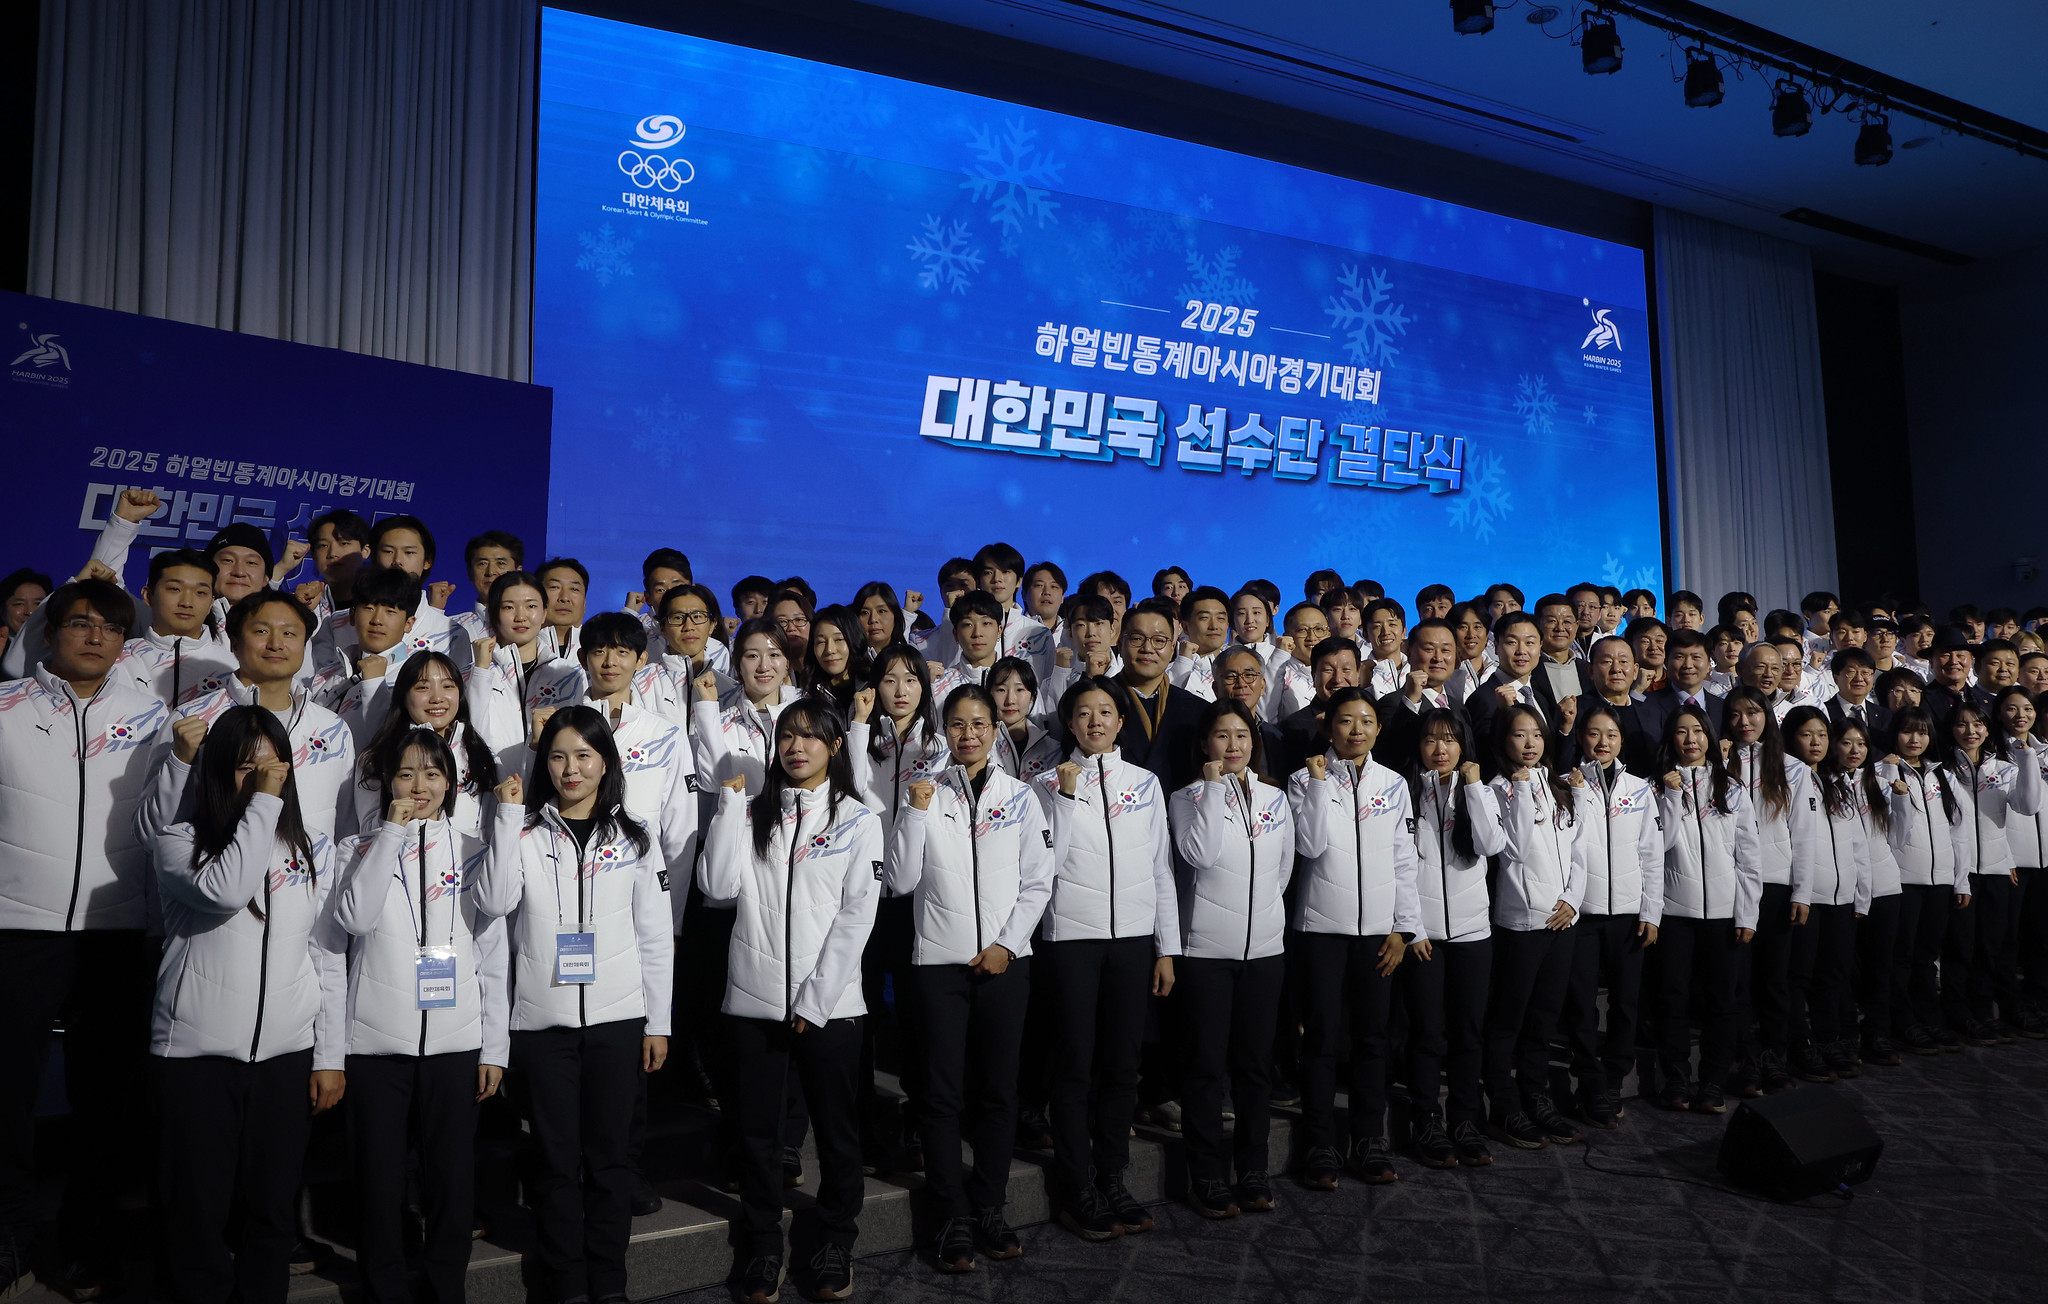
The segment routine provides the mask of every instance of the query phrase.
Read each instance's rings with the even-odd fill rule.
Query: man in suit
[[[1382,695],[1375,703],[1380,720],[1380,731],[1372,753],[1381,763],[1407,775],[1417,768],[1419,725],[1423,713],[1431,709],[1449,709],[1469,732],[1471,722],[1466,707],[1444,688],[1458,662],[1455,638],[1447,621],[1425,617],[1409,631],[1405,650],[1408,666],[1407,681],[1398,692]]]
[[[1117,743],[1125,758],[1153,772],[1172,792],[1189,782],[1198,771],[1193,760],[1193,733],[1208,703],[1188,691],[1172,688],[1165,673],[1173,655],[1177,613],[1169,601],[1149,598],[1127,611],[1122,624],[1118,648],[1124,664],[1117,678],[1131,694],[1134,706],[1133,718],[1125,721]]]
[[[1622,764],[1631,772],[1648,779],[1658,778],[1655,769],[1664,720],[1658,708],[1632,694],[1637,671],[1634,650],[1625,639],[1611,636],[1596,641],[1592,648],[1589,671],[1598,700],[1617,715],[1623,737]],[[1570,755],[1576,760],[1576,748]]]
[[[1496,624],[1494,633],[1500,664],[1465,704],[1471,713],[1482,766],[1490,776],[1493,750],[1491,742],[1497,716],[1507,707],[1518,703],[1535,707],[1553,737],[1553,755],[1560,754],[1576,714],[1577,697],[1590,689],[1580,679],[1581,688],[1560,702],[1544,669],[1544,636],[1535,616],[1525,612],[1510,612]]]
[[[1324,708],[1330,697],[1342,688],[1359,686],[1362,672],[1357,645],[1346,638],[1333,636],[1323,640],[1311,652],[1310,666],[1314,692],[1312,702],[1280,721],[1282,771],[1275,777],[1288,775],[1305,764],[1308,757],[1321,754],[1324,749],[1322,732]]]
[[[1975,661],[1975,650],[1968,634],[1960,625],[1951,624],[1939,627],[1928,654],[1934,677],[1924,695],[1924,702],[1942,738],[1947,738],[1950,720],[1958,706],[1967,702],[1990,716],[1992,696],[1980,686],[1968,683]]]
[[[1666,685],[1646,695],[1645,701],[1657,715],[1660,740],[1662,725],[1681,705],[1691,704],[1705,712],[1710,736],[1718,743],[1722,721],[1724,696],[1709,689],[1706,684],[1713,667],[1706,634],[1693,629],[1673,629],[1668,636],[1666,650]]]
[[[1834,653],[1829,666],[1838,691],[1825,703],[1831,727],[1852,718],[1864,725],[1875,752],[1880,756],[1892,750],[1891,733],[1892,710],[1871,697],[1877,674],[1874,659],[1863,647],[1848,647]]]

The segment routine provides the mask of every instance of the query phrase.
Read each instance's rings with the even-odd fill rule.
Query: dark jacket
[[[1117,743],[1125,758],[1155,774],[1171,793],[1191,782],[1201,769],[1193,760],[1194,735],[1200,719],[1210,703],[1184,690],[1165,685],[1160,690],[1166,699],[1157,732],[1148,731],[1145,721],[1134,716],[1125,720]],[[1130,694],[1136,710],[1148,712],[1158,705],[1156,699],[1142,699],[1133,690]]]

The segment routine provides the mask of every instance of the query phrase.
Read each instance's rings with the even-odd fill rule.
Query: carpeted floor
[[[1167,1303],[1526,1300],[1764,1301],[2048,1301],[2048,1043],[2022,1042],[1878,1069],[1835,1087],[1801,1085],[1800,1091],[1839,1091],[1858,1104],[1886,1143],[1876,1175],[1846,1203],[1828,1196],[1795,1206],[1765,1202],[1728,1189],[1715,1175],[1714,1158],[1725,1119],[1663,1114],[1631,1098],[1623,1128],[1580,1145],[1527,1154],[1496,1145],[1492,1168],[1434,1173],[1403,1157],[1399,1184],[1371,1190],[1349,1180],[1337,1193],[1311,1193],[1286,1183],[1277,1212],[1212,1224],[1178,1204],[1155,1207],[1156,1230],[1092,1247],[1053,1225],[1026,1229],[1024,1258],[957,1277],[940,1276],[921,1256],[880,1254],[857,1264],[855,1300],[910,1304],[944,1300]],[[681,1302],[717,1298],[711,1290],[673,1298]]]

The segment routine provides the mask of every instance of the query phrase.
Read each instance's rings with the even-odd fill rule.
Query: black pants
[[[1483,1071],[1492,1111],[1502,1116],[1521,1110],[1523,1095],[1548,1092],[1549,1038],[1559,1025],[1576,942],[1572,929],[1519,931],[1496,927],[1493,931],[1493,958],[1490,1005],[1486,1020]]]
[[[1336,1147],[1335,1094],[1338,1058],[1345,1048],[1344,1028],[1347,1015],[1350,1029],[1347,1080],[1350,1134],[1354,1144],[1386,1135],[1386,1086],[1388,1074],[1388,1028],[1393,982],[1379,973],[1379,953],[1386,935],[1361,936],[1295,931],[1288,936],[1296,955],[1296,973],[1304,1014],[1301,1090],[1304,1127],[1309,1147]]]
[[[1583,1093],[1617,1092],[1634,1062],[1644,949],[1637,915],[1580,917],[1568,932],[1573,936],[1571,966],[1563,1009],[1573,1051],[1573,1070]],[[1601,1029],[1597,995],[1603,986],[1608,993],[1606,1030]]]
[[[1998,1018],[2016,1024],[2021,1018],[2014,932],[2016,886],[2006,872],[1970,875],[1973,900],[1971,911],[1977,917],[1970,964],[1969,1002],[1972,1014],[1982,1021]]]
[[[738,1089],[735,1107],[742,1146],[740,1193],[743,1209],[741,1230],[749,1257],[782,1253],[783,1154],[789,1078],[800,1079],[815,1135],[820,1171],[815,1199],[823,1240],[850,1247],[855,1243],[864,1194],[857,1102],[863,1018],[840,1019],[797,1033],[785,1022],[735,1017],[729,1020]]]
[[[1952,888],[1946,885],[1907,885],[1902,890],[1898,932],[1894,956],[1894,1029],[1903,1036],[1914,1024],[1931,1031],[1943,1025],[1939,964],[1955,900]]]
[[[1788,1019],[1790,1004],[1790,957],[1797,927],[1791,921],[1791,885],[1766,883],[1762,885],[1757,926],[1746,956],[1738,961],[1736,1007],[1738,1023],[1738,1053],[1745,1059],[1752,1059],[1761,1051],[1784,1057],[1789,1051]]]
[[[1701,1029],[1698,1081],[1720,1083],[1731,1067],[1736,1044],[1735,975],[1742,951],[1732,918],[1704,920],[1666,916],[1659,937],[1661,984],[1659,1004],[1660,1030],[1659,1065],[1669,1087],[1683,1087],[1691,1081],[1690,1012],[1696,1005]]]
[[[1857,1001],[1863,1020],[1864,1039],[1890,1036],[1894,1021],[1892,1006],[1893,982],[1893,957],[1896,953],[1902,894],[1874,897],[1866,916],[1857,922]]]
[[[879,1039],[893,1028],[898,1057],[898,1078],[905,1095],[905,1118],[917,1117],[917,1094],[923,1073],[919,1062],[924,1041],[917,1027],[917,1013],[910,961],[914,939],[913,897],[908,896],[882,897],[862,959],[862,991],[868,1014],[861,1022],[863,1035],[858,1071],[859,1098],[862,1126],[873,1131],[884,1124],[886,1111],[874,1080]]]
[[[1051,1121],[1055,1142],[1055,1173],[1072,1188],[1088,1182],[1092,1173],[1121,1173],[1129,1164],[1129,1131],[1136,1106],[1138,1065],[1155,961],[1151,937],[1110,940],[1049,942],[1035,955],[1038,976],[1055,1003],[1059,1037],[1051,1094]]]
[[[1978,875],[1959,875],[1958,889],[1970,897],[1970,904],[1950,909],[1941,939],[1939,997],[1943,1021],[1949,1028],[1960,1031],[1973,1017],[1971,977],[1980,909],[1976,894]]]
[[[627,1284],[625,1253],[630,1234],[629,1132],[640,1071],[644,1020],[635,1018],[586,1027],[516,1031],[511,1034],[512,1069],[519,1075],[537,1160],[532,1189],[540,1267],[557,1300],[625,1294]]]
[[[1230,1181],[1233,1163],[1238,1176],[1269,1169],[1271,1055],[1286,966],[1285,956],[1278,954],[1246,960],[1178,958],[1173,996],[1186,1034],[1187,1060],[1182,1080],[1183,1133],[1192,1177]],[[1236,1115],[1232,1140],[1225,1145],[1221,1102],[1228,1081]]]
[[[1849,984],[1855,946],[1854,905],[1813,903],[1805,926],[1795,931],[1790,964],[1790,1035],[1793,1046],[1832,1044],[1847,1035],[1841,1024],[1842,1001]]]
[[[2021,999],[2030,1010],[2048,1010],[2048,869],[2022,867],[2018,872],[2020,876],[2015,911],[2016,956],[2021,978]]]
[[[410,1135],[416,1135],[420,1155],[419,1185],[427,1225],[423,1259],[429,1298],[437,1304],[461,1304],[465,1297],[474,1216],[474,1168],[479,1052],[474,1050],[419,1057],[400,1055],[350,1055],[347,1060],[347,1114],[358,1204],[357,1266],[366,1297],[381,1304],[410,1304],[402,1229]]]
[[[1000,975],[975,974],[966,964],[912,965],[923,1038],[924,1080],[919,1089],[919,1128],[924,1150],[926,1190],[943,1217],[951,1218],[1005,1205],[1016,1124],[1018,1065],[1031,986],[1031,957],[1016,958]],[[963,1176],[962,1113],[971,1115],[974,1164],[971,1180]],[[970,1089],[974,1108],[967,1110]]]
[[[54,1021],[61,1016],[65,1029],[65,1088],[71,1111],[70,1142],[61,1225],[68,1254],[95,1260],[113,1236],[98,1225],[126,1178],[140,1175],[144,1112],[134,1108],[132,1091],[146,1064],[158,944],[138,930],[49,931],[0,929],[0,1111],[0,1229],[22,1226],[35,1220],[34,1114]]]
[[[310,1125],[309,1085],[313,1052],[309,1049],[253,1063],[223,1057],[151,1058],[160,1133],[158,1176],[162,1239],[161,1276],[176,1304],[206,1304],[233,1299],[240,1304],[282,1304],[288,1288],[290,1251],[298,1238],[297,1200]]]
[[[1493,945],[1491,937],[1462,942],[1431,942],[1431,957],[1424,962],[1409,954],[1394,975],[1395,987],[1408,1018],[1407,1080],[1417,1116],[1443,1117],[1439,1099],[1442,1084],[1448,1079],[1450,1124],[1485,1121],[1481,1071],[1485,1017],[1490,991]]]

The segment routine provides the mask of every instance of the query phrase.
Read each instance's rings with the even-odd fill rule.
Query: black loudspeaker
[[[1779,1199],[1794,1199],[1830,1192],[1871,1178],[1884,1143],[1849,1099],[1833,1091],[1805,1089],[1741,1102],[1722,1137],[1717,1168],[1733,1183]]]

